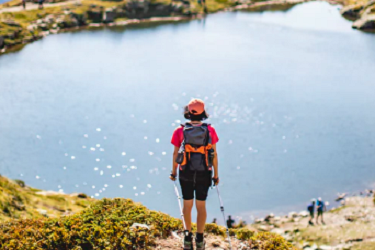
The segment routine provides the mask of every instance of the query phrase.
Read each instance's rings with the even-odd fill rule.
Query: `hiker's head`
[[[199,99],[192,99],[186,107],[185,105],[184,112],[184,117],[189,120],[194,121],[202,121],[208,118],[208,115],[205,110],[205,105],[203,101]]]

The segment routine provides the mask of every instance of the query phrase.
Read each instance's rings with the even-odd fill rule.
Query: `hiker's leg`
[[[191,231],[191,213],[194,202],[193,198],[192,200],[184,200],[183,212],[186,226],[186,228],[190,233]]]
[[[206,201],[196,200],[197,218],[197,232],[199,233],[203,233],[204,231],[207,216],[206,207]]]

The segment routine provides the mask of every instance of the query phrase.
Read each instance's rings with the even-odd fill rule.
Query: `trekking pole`
[[[179,206],[180,212],[181,217],[182,219],[184,230],[185,236],[188,236],[189,232],[186,227],[186,225],[183,212],[181,202],[181,195],[180,197],[179,192],[176,184],[175,181],[173,181],[174,185],[175,193],[178,199]]]
[[[225,224],[226,216],[225,218],[224,207],[223,202],[220,195],[219,188],[217,185],[216,188],[220,204],[220,209],[223,215],[224,222]],[[229,232],[228,225],[226,225],[226,232],[229,244],[229,249],[232,250],[232,244],[231,246],[230,236]]]

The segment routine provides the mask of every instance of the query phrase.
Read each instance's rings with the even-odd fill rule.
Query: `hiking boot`
[[[184,239],[183,249],[186,250],[193,250],[193,244],[192,240],[190,240]]]
[[[205,250],[205,241],[204,240],[201,242],[196,241],[196,250]]]

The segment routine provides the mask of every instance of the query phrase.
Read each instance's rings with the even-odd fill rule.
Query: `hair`
[[[188,106],[185,106],[184,109],[184,118],[192,121],[202,121],[208,119],[209,116],[206,111],[205,111],[198,115],[193,114],[189,111]]]

